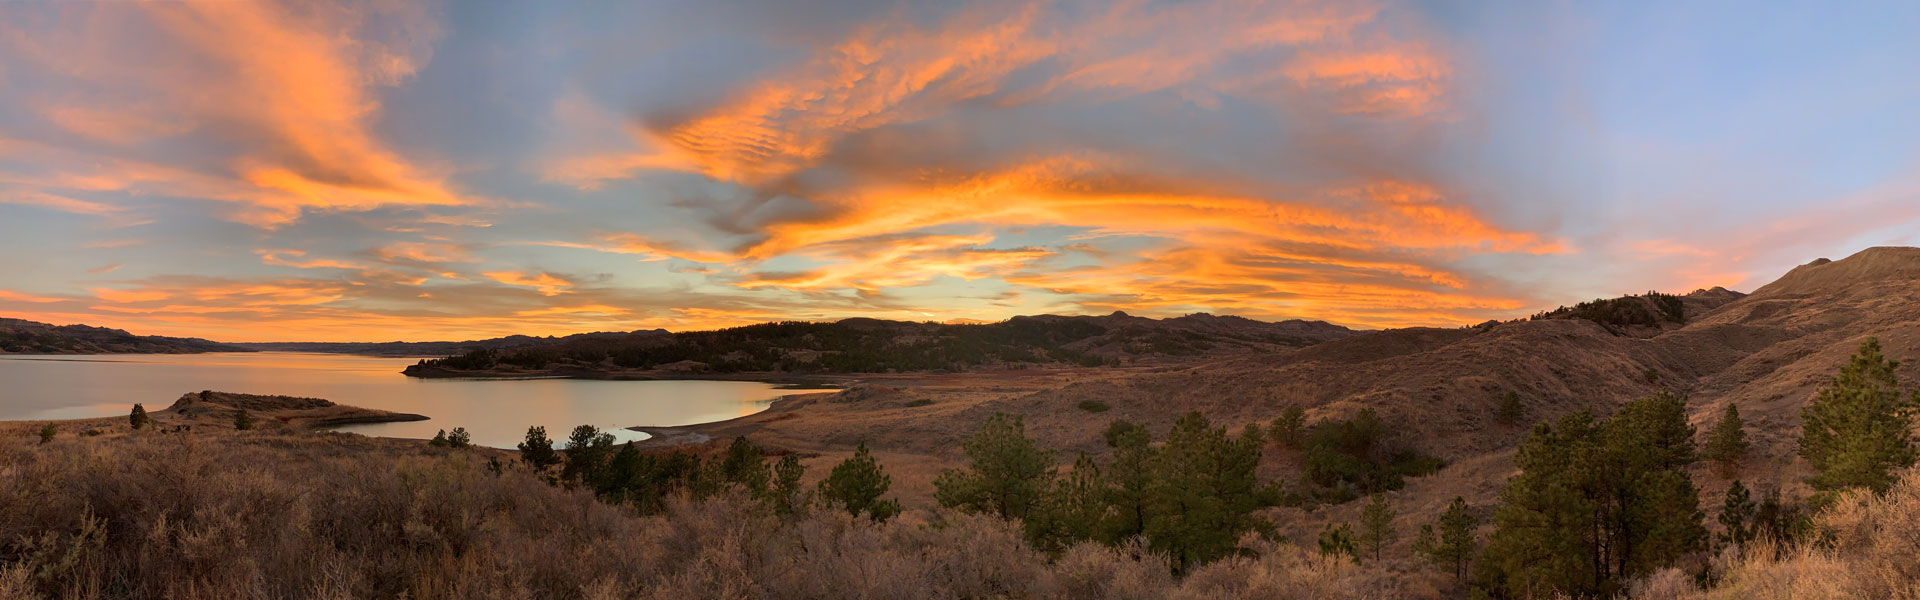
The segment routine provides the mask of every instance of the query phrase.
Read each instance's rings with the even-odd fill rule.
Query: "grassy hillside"
[[[178,354],[213,352],[251,352],[247,348],[196,338],[179,338],[159,336],[137,336],[122,330],[82,325],[69,325],[59,326],[17,319],[0,318],[0,354],[90,354],[135,353]]]
[[[1237,318],[1200,315],[1160,321],[1117,314],[1103,317],[1019,317],[991,324],[943,324],[854,319],[832,322],[782,322],[700,332],[577,339],[540,346],[479,350],[441,359],[423,361],[407,373],[424,376],[495,370],[535,370],[559,367],[580,370],[648,370],[665,368],[710,372],[871,373],[948,370],[961,371],[986,366],[1102,366],[1155,358],[1219,355],[1304,346],[1349,334],[1344,327],[1305,322],[1266,323]]]

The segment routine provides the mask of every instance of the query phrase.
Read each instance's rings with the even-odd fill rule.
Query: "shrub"
[[[151,425],[151,419],[141,403],[134,404],[129,416],[130,426],[134,429],[141,429]]]
[[[59,429],[56,424],[48,423],[39,430],[39,440],[41,444],[46,444],[52,442],[57,435]]]
[[[469,432],[462,427],[457,427],[447,434],[447,442],[449,447],[457,449],[467,448],[471,447],[471,436]]]
[[[1078,403],[1078,408],[1089,413],[1102,413],[1112,409],[1108,403],[1098,400],[1084,400]]]
[[[234,429],[243,431],[252,429],[256,423],[250,412],[243,408],[235,411],[233,418]]]

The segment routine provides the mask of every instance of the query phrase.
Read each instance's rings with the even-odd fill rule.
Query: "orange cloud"
[[[508,271],[482,272],[485,277],[504,284],[537,288],[543,295],[552,296],[564,293],[574,283],[548,273],[540,273],[530,274]]]
[[[0,300],[31,303],[54,303],[67,301],[67,299],[54,297],[40,296],[4,290],[0,290]]]

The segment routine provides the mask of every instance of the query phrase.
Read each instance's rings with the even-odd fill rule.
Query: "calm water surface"
[[[170,405],[184,393],[208,389],[230,392],[318,397],[342,404],[426,415],[429,421],[343,426],[341,430],[376,436],[430,438],[440,429],[467,428],[477,444],[510,448],[524,437],[527,427],[541,424],[557,442],[578,424],[592,424],[612,431],[622,441],[645,439],[645,434],[620,429],[631,426],[672,426],[717,421],[759,412],[784,393],[767,383],[706,381],[598,381],[559,379],[503,380],[421,379],[400,375],[401,369],[417,360],[325,354],[261,352],[182,355],[0,356],[0,420],[64,419],[124,415],[136,401],[155,411]]]

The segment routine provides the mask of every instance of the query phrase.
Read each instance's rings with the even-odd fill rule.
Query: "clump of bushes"
[[[1101,413],[1110,410],[1111,406],[1104,401],[1088,399],[1090,400],[1084,400],[1078,403],[1078,408],[1089,413]]]

